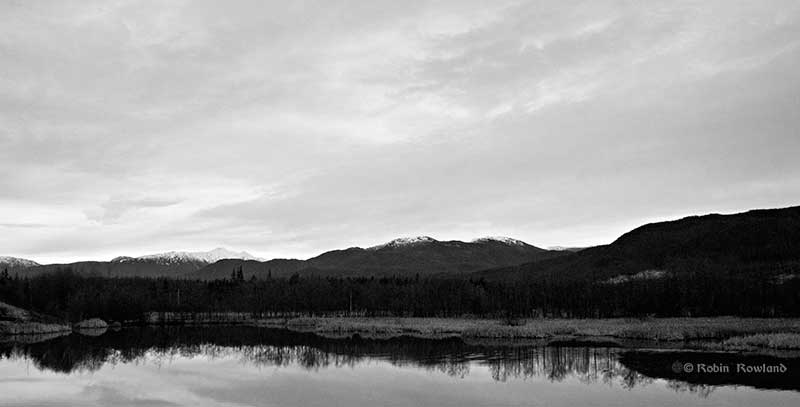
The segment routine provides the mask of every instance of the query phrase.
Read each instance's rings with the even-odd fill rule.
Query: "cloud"
[[[101,209],[97,211],[88,210],[86,214],[88,219],[105,223],[111,223],[120,219],[125,214],[131,211],[152,208],[161,208],[171,206],[181,202],[181,200],[169,199],[143,198],[136,199],[112,198],[101,205]]]
[[[5,223],[0,223],[0,227],[5,228],[13,229],[20,228],[44,228],[48,225],[40,223],[24,222],[15,223],[3,222]]]
[[[15,236],[0,235],[3,250],[43,261],[225,246],[261,255],[305,257],[349,244],[372,245],[399,235],[431,234],[443,238],[467,239],[483,235],[509,235],[540,245],[581,246],[606,242],[642,221],[695,213],[796,204],[800,198],[796,160],[798,119],[800,6],[794,2],[627,4],[600,1],[536,2],[420,1],[410,5],[387,1],[330,4],[241,2],[231,6],[209,1],[150,4],[115,2],[6,3],[0,6],[0,203],[0,224],[43,224],[42,228],[15,227]]]

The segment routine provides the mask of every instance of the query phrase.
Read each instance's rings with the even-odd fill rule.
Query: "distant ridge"
[[[800,276],[800,206],[777,209],[762,209],[728,215],[712,214],[700,216],[692,216],[677,220],[647,224],[627,232],[609,245],[588,248],[556,258],[509,267],[505,267],[474,273],[471,277],[504,280],[530,280],[543,279],[613,281],[647,272],[653,275],[665,276],[674,273],[701,272],[755,274],[767,279],[779,281]]]
[[[226,259],[256,260],[260,259],[246,252],[237,252],[222,248],[216,248],[209,251],[190,252],[180,251],[173,251],[136,257],[120,256],[108,261],[88,261],[63,264],[33,265],[26,267],[16,267],[13,271],[20,275],[33,275],[45,273],[67,268],[82,274],[112,277],[164,277],[179,278],[186,274],[200,269],[215,262]]]
[[[545,250],[516,239],[501,237],[483,237],[470,242],[456,241],[440,241],[428,236],[398,238],[388,242],[367,248],[354,247],[341,250],[333,250],[307,260],[289,259],[274,259],[265,261],[245,252],[237,252],[222,248],[204,252],[173,251],[136,257],[120,256],[108,261],[88,261],[65,264],[31,265],[25,268],[17,267],[12,270],[17,274],[30,276],[66,268],[82,274],[112,277],[163,277],[207,280],[229,278],[235,268],[241,267],[246,278],[288,277],[294,274],[339,277],[349,277],[396,276],[400,277],[460,275],[489,268],[519,264],[562,255],[558,252]]]
[[[440,241],[429,236],[400,237],[385,243],[365,248],[355,247],[327,252],[307,260],[274,259],[266,262],[227,260],[209,265],[195,272],[187,273],[186,278],[209,279],[228,278],[235,267],[242,267],[245,278],[287,277],[296,273],[300,275],[343,277],[373,277],[396,276],[401,277],[462,275],[487,268],[524,263],[562,255],[562,253],[545,250],[515,239],[500,237],[492,237],[476,239],[470,242],[456,241]]]
[[[224,259],[259,260],[263,260],[246,252],[236,252],[223,248],[215,248],[215,249],[203,252],[196,252],[174,251],[156,254],[146,255],[138,257],[119,256],[110,261],[118,263],[136,261],[151,261],[169,263],[177,263],[191,261],[200,261],[208,263],[212,263]]]

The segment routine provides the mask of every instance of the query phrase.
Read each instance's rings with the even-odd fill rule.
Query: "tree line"
[[[772,279],[741,273],[699,271],[669,274],[661,278],[641,281],[635,280],[610,283],[593,281],[563,281],[555,277],[515,282],[474,279],[401,277],[371,278],[333,278],[293,276],[289,278],[244,279],[239,270],[232,270],[231,278],[211,281],[185,280],[162,278],[113,278],[81,275],[67,268],[50,273],[29,277],[0,273],[0,301],[70,321],[96,317],[114,321],[143,321],[146,314],[152,312],[178,312],[189,313],[234,312],[251,313],[255,316],[307,315],[311,316],[338,315],[441,317],[566,317],[571,318],[713,316],[724,315],[759,317],[800,317],[800,278]]]

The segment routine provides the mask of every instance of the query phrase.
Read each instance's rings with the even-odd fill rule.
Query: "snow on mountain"
[[[6,256],[0,256],[0,266],[4,267],[23,268],[39,266],[40,264],[34,261],[26,259]]]
[[[236,252],[228,250],[224,248],[216,248],[210,251],[202,252],[173,251],[162,253],[142,256],[134,258],[134,257],[121,256],[112,260],[112,262],[154,261],[167,264],[188,262],[193,261],[197,261],[211,263],[224,259],[231,259],[254,260],[262,261],[263,259],[254,256],[246,252]]]
[[[556,246],[552,246],[547,248],[547,250],[556,251],[560,251],[575,252],[585,249],[582,247],[572,247]]]
[[[522,246],[528,246],[528,244],[522,241],[515,239],[506,237],[498,236],[491,236],[489,237],[485,237],[472,240],[472,243],[499,242],[509,245]]]
[[[371,250],[375,250],[390,247],[394,248],[395,247],[412,246],[421,244],[437,242],[437,240],[427,236],[418,236],[414,237],[404,237],[395,239],[387,243],[386,243],[368,248]]]

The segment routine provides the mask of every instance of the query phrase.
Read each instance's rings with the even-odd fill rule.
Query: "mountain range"
[[[173,252],[137,257],[120,256],[108,262],[89,261],[66,264],[41,265],[28,261],[27,266],[16,266],[8,269],[22,275],[35,275],[69,267],[78,273],[114,277],[165,277],[210,280],[230,277],[233,270],[241,267],[245,278],[288,277],[296,273],[305,276],[329,276],[344,277],[462,275],[490,268],[514,265],[562,255],[562,252],[545,250],[515,239],[500,237],[486,237],[469,242],[455,241],[441,241],[425,236],[399,238],[383,244],[366,248],[354,247],[342,250],[334,250],[306,260],[292,259],[277,259],[263,261],[245,252],[234,252],[220,248],[207,252]],[[27,261],[23,259],[14,259],[19,263]]]
[[[241,266],[245,277],[287,277],[296,273],[302,276],[361,277],[380,277],[391,276],[412,277],[465,275],[473,272],[503,265],[513,265],[562,255],[562,252],[545,250],[515,239],[495,237],[477,239],[470,242],[456,241],[441,241],[425,236],[396,239],[383,244],[366,248],[352,247],[347,249],[330,251],[306,260],[277,259],[264,262],[241,260],[222,260],[187,276],[192,278],[212,279],[229,277],[234,268]]]
[[[42,265],[30,260],[11,257],[0,257],[0,270],[7,269],[12,273],[29,276],[54,271],[58,269],[69,268],[79,273],[112,277],[180,277],[201,269],[208,265],[221,260],[234,258],[255,261],[262,260],[246,252],[234,252],[220,247],[206,252],[196,252],[174,251],[137,257],[121,256],[107,262],[101,261],[86,261],[63,264],[52,264]]]
[[[778,209],[764,209],[729,215],[712,214],[644,225],[626,233],[610,244],[582,249],[560,247],[547,250],[514,239],[498,237],[483,238],[470,241],[441,241],[425,236],[396,239],[386,243],[366,248],[354,247],[326,252],[310,259],[275,259],[264,261],[244,252],[234,252],[219,248],[208,252],[172,252],[136,257],[119,257],[107,262],[84,262],[42,265],[27,259],[0,257],[0,268],[21,275],[34,275],[68,267],[79,273],[106,276],[164,277],[209,280],[227,278],[241,267],[245,278],[283,278],[291,275],[333,277],[424,277],[437,276],[509,281],[538,280],[582,280],[611,283],[630,280],[662,278],[670,273],[705,271],[758,275],[780,281],[800,277],[800,206]]]

